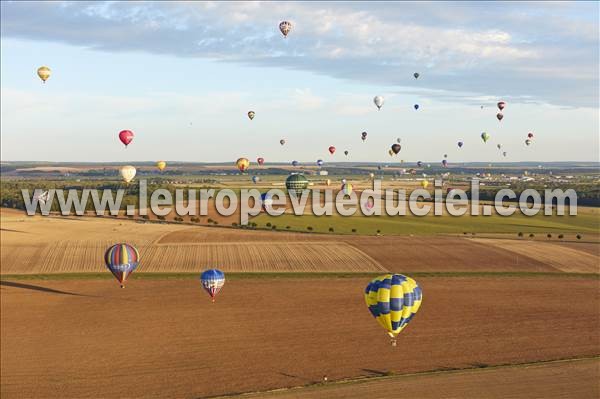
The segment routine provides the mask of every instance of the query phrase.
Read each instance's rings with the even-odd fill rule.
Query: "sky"
[[[233,161],[239,157],[277,162],[354,161],[441,161],[447,153],[449,162],[480,161],[600,161],[599,50],[599,2],[589,2],[101,2],[1,2],[0,88],[1,92],[1,161],[149,161],[156,160],[206,162]],[[134,130],[134,142],[126,149],[118,140],[119,130]],[[40,65],[50,66],[53,74],[45,85],[35,74]],[[399,137],[403,148],[394,160],[386,152]],[[283,19],[294,25],[286,39],[277,27]],[[496,102],[505,101],[504,119],[498,123]],[[384,95],[385,103],[379,112],[372,102],[375,95]],[[523,144],[529,131],[536,135],[531,147]],[[483,130],[492,136],[487,145],[479,138]],[[338,149],[333,157],[326,150],[331,144]],[[257,112],[254,120],[247,119],[248,110]],[[360,138],[363,130],[369,134],[364,144]],[[507,156],[496,148],[500,143]]]

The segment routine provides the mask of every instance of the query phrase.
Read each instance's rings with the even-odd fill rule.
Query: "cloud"
[[[473,93],[477,96],[528,98],[536,101],[568,106],[598,107],[598,3],[439,3],[233,2],[61,2],[2,2],[2,37],[55,41],[108,52],[137,51],[186,57],[200,57],[245,64],[304,70],[336,78],[383,86],[411,86],[448,92]],[[279,20],[291,20],[295,27],[287,39],[283,39],[277,29]],[[414,71],[421,71],[422,78],[415,82],[411,77]]]

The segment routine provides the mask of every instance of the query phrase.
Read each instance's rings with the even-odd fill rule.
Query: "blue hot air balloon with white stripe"
[[[215,298],[216,296],[222,288],[225,282],[225,276],[223,272],[217,269],[210,269],[203,271],[200,277],[202,286],[207,293],[211,296],[212,302],[215,302]]]
[[[125,287],[125,282],[127,278],[138,266],[140,257],[137,249],[132,245],[125,243],[120,243],[114,245],[107,249],[104,257],[106,266],[120,283],[122,289]]]

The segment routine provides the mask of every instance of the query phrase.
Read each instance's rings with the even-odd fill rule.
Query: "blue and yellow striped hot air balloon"
[[[131,245],[126,243],[120,243],[112,246],[106,251],[104,257],[106,266],[119,282],[122,288],[124,288],[126,279],[138,266],[140,257],[137,249]]]
[[[371,281],[366,288],[365,293],[365,300],[370,312],[387,332],[391,339],[392,346],[396,346],[396,337],[406,326],[414,316],[420,307],[422,300],[422,290],[412,278],[398,274],[387,274],[378,277]]]

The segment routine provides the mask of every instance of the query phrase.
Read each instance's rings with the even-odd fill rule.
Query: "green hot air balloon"
[[[307,179],[304,175],[300,174],[291,174],[286,180],[285,184],[287,189],[290,194],[294,193],[299,196],[302,194],[303,190],[307,188],[309,183]]]
[[[484,142],[484,143],[488,143],[486,142],[490,139],[490,135],[486,132],[482,132],[484,133],[481,133],[481,137]]]

